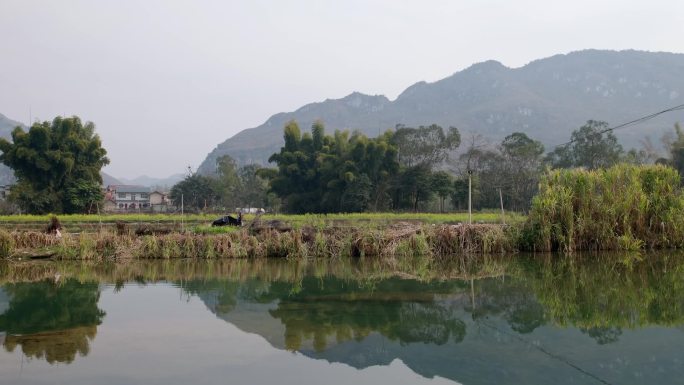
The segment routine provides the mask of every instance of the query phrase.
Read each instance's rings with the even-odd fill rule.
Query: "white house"
[[[150,209],[150,188],[142,186],[122,185],[111,185],[107,187],[107,191],[105,194],[105,202],[109,201],[114,203],[115,210],[120,211],[145,211]],[[112,207],[112,205],[108,203],[107,207]]]

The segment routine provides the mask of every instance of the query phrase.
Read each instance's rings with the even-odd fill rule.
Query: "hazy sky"
[[[115,176],[131,178],[143,174],[161,177],[184,171],[189,165],[195,168],[216,145],[245,128],[258,126],[274,113],[293,110],[305,104],[330,98],[340,98],[354,91],[395,97],[404,89],[419,80],[436,81],[477,62],[494,58],[513,68],[535,59],[587,48],[684,52],[684,1],[574,0],[483,0],[461,1],[342,0],[148,1],[105,0],[61,1],[0,0],[0,113],[25,123],[32,119],[50,120],[57,115],[75,115],[94,122],[112,161],[105,171]]]

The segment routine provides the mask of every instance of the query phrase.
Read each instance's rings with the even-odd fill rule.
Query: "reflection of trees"
[[[570,258],[563,258],[556,261],[544,261],[531,265],[526,277],[539,301],[554,322],[563,325],[573,325],[584,330],[601,344],[616,341],[623,328],[634,328],[652,324],[661,325],[678,325],[684,323],[684,261],[677,256],[664,256],[659,258],[647,258],[642,262],[633,263],[629,260],[609,259],[586,261]]]
[[[521,334],[531,333],[538,327],[544,325],[548,321],[544,308],[538,301],[536,297],[524,280],[514,279],[509,279],[505,281],[493,279],[476,282],[476,298],[472,303],[476,307],[468,306],[467,310],[472,311],[473,319],[479,319],[490,316],[500,316],[505,319],[513,330]]]
[[[0,317],[0,330],[7,334],[4,343],[5,349],[12,352],[19,344],[27,356],[46,359],[49,363],[60,362],[72,362],[77,352],[82,355],[89,353],[89,341],[94,339],[97,325],[101,323],[105,313],[96,306],[100,295],[98,283],[81,283],[75,280],[67,280],[59,285],[49,281],[9,284],[3,287],[10,298],[9,307]]]
[[[360,287],[357,282],[328,279],[324,281],[304,279],[300,291],[293,295],[283,290],[279,299],[278,307],[270,312],[273,317],[281,320],[286,327],[285,338],[286,348],[293,350],[300,349],[304,341],[311,340],[316,351],[325,350],[329,340],[342,342],[353,339],[360,340],[372,333],[376,332],[403,343],[421,342],[441,345],[451,340],[457,343],[463,340],[465,333],[465,323],[454,315],[455,309],[435,301],[435,293],[453,291],[455,284],[431,283],[394,279],[385,280],[376,284],[372,291],[367,288]]]
[[[319,352],[332,343],[364,338],[374,332],[405,344],[419,342],[438,344],[462,341],[465,336],[465,324],[454,315],[460,312],[470,312],[475,322],[491,317],[499,317],[507,322],[513,332],[527,334],[546,324],[576,327],[602,345],[618,341],[623,329],[655,324],[676,325],[684,323],[684,260],[673,257],[648,258],[641,262],[635,262],[618,257],[595,258],[589,261],[576,257],[556,257],[549,259],[519,259],[515,262],[507,261],[507,270],[513,273],[504,278],[481,279],[472,281],[454,280],[420,280],[391,278],[386,275],[372,279],[362,274],[352,278],[346,272],[343,279],[334,274],[313,276],[306,274],[280,279],[282,271],[274,276],[264,276],[264,265],[257,265],[257,278],[245,273],[238,279],[217,279],[184,281],[182,285],[186,293],[201,295],[217,314],[227,314],[240,302],[277,303],[277,308],[270,313],[286,326],[286,344],[289,349],[299,349],[308,342]],[[449,300],[439,301],[439,295],[446,295]]]
[[[82,356],[88,355],[90,349],[89,342],[93,340],[96,334],[96,325],[72,328],[64,330],[45,332],[19,336],[9,335],[5,338],[4,346],[7,351],[12,352],[18,346],[22,346],[22,351],[26,356],[36,358],[43,358],[50,363],[61,362],[70,363],[74,360],[77,352]]]
[[[594,339],[598,344],[602,345],[618,341],[619,337],[622,333],[621,328],[617,327],[594,327],[587,329],[583,328],[579,329]]]
[[[454,316],[452,309],[432,303],[407,303],[402,306],[399,313],[400,320],[395,330],[397,338],[403,343],[420,342],[442,345],[448,342],[450,338],[456,343],[460,342],[464,339],[466,331],[466,325],[462,320]]]

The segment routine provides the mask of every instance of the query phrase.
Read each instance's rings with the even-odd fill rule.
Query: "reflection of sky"
[[[180,290],[166,285],[152,285],[144,287],[129,285],[117,294],[105,287],[98,306],[107,313],[102,324],[97,328],[97,336],[91,343],[90,353],[68,365],[62,364],[50,365],[41,359],[23,360],[19,348],[12,353],[0,351],[0,384],[49,384],[58,383],[81,384],[189,384],[244,383],[263,384],[272,383],[301,385],[307,383],[343,384],[354,383],[391,384],[454,383],[440,378],[426,379],[415,373],[397,359],[388,366],[376,366],[358,370],[347,365],[311,359],[301,354],[275,349],[261,336],[244,332],[213,315],[198,298],[181,296]]]

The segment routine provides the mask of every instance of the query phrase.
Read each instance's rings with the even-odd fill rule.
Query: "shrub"
[[[608,250],[631,249],[643,247],[654,248],[680,247],[684,242],[684,200],[680,186],[680,176],[676,170],[662,165],[649,165],[639,166],[622,164],[606,169],[591,171],[581,169],[548,171],[541,179],[539,193],[533,200],[529,217],[524,229],[522,246],[540,251]]]

